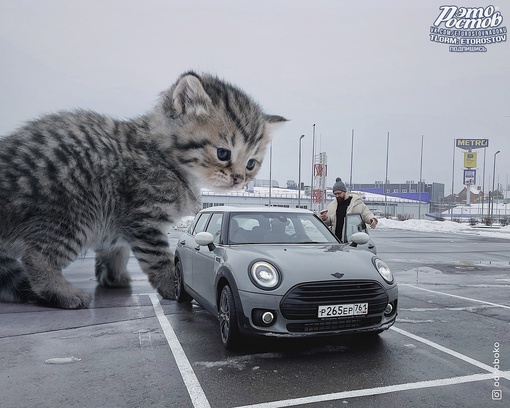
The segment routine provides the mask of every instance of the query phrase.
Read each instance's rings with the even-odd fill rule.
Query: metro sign
[[[468,150],[480,148],[484,148],[489,146],[489,140],[487,139],[456,139],[456,147]]]

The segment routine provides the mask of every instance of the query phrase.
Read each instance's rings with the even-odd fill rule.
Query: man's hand
[[[378,224],[378,222],[376,218],[372,218],[370,221],[370,226],[372,229],[376,228],[377,224]]]

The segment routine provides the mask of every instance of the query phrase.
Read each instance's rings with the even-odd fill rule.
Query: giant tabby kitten
[[[265,114],[257,103],[241,90],[211,75],[189,72],[182,75],[170,89],[162,93],[158,103],[150,113],[132,120],[119,120],[88,111],[63,112],[46,116],[27,124],[10,135],[0,139],[0,301],[29,301],[69,309],[88,307],[91,299],[87,293],[72,286],[64,277],[61,271],[87,249],[92,248],[96,251],[95,274],[100,285],[108,287],[124,287],[131,283],[126,267],[131,250],[153,286],[165,298],[174,299],[174,261],[165,230],[168,224],[199,209],[200,186],[218,190],[242,189],[259,171],[269,141],[271,124],[285,121],[284,117]]]

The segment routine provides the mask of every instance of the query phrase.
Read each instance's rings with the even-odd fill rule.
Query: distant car
[[[359,230],[364,224],[359,214],[349,214],[346,218],[346,244],[341,244],[319,218],[309,210],[268,207],[210,207],[199,212],[187,230],[179,239],[175,254],[175,285],[177,302],[194,300],[218,318],[221,340],[226,348],[237,348],[246,334],[279,337],[305,337],[359,333],[379,333],[389,328],[396,321],[398,288],[389,267],[370,251],[358,249],[369,241],[368,233]]]

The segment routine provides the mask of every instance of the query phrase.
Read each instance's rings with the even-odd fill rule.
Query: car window
[[[205,229],[206,224],[210,214],[201,214],[199,219],[198,219],[196,223],[193,231],[193,235],[195,235],[200,232],[203,232]]]
[[[258,220],[251,216],[249,217],[237,217],[238,225],[242,228],[246,230],[253,230],[253,228],[260,225]]]
[[[264,236],[263,241],[269,243],[289,243],[294,241],[293,235],[295,230],[294,226],[289,218],[284,216],[276,215],[269,219],[271,228]]]
[[[229,232],[228,236],[229,244],[239,244],[248,243],[252,244],[291,243],[318,243],[337,242],[335,238],[324,224],[316,217],[311,213],[298,214],[280,213],[276,212],[274,213],[248,213],[232,214],[229,224]]]
[[[251,225],[253,221],[252,217],[248,217],[244,216],[234,216],[230,218],[229,225],[229,241],[232,243],[248,243],[251,241],[248,237],[248,229]]]
[[[297,233],[297,228],[300,222],[301,221],[297,218],[290,218],[288,223],[285,228],[285,233],[290,236],[291,236]]]
[[[197,222],[200,217],[200,215],[197,215],[192,221],[188,227],[186,231],[190,234],[192,234],[193,231]]]
[[[307,235],[310,239],[311,241],[316,242],[323,242],[324,238],[324,234],[317,227],[312,221],[314,219],[310,219],[306,218],[307,219],[302,219],[302,226]]]
[[[214,242],[217,243],[219,242],[221,233],[221,227],[223,218],[223,214],[221,213],[214,213],[211,218],[209,222],[205,231],[211,233],[214,237]]]

